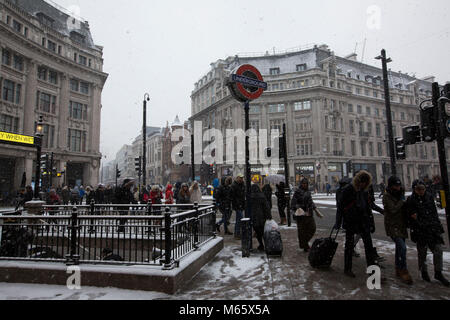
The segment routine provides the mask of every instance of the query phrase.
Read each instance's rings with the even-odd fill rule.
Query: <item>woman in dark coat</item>
[[[271,210],[273,205],[272,203],[272,199],[273,191],[271,186],[269,185],[271,184],[267,184],[263,186],[262,191],[266,199],[270,210]]]
[[[287,206],[287,202],[285,192],[285,183],[283,182],[279,182],[281,183],[276,186],[277,190],[275,194],[277,198],[277,201],[278,209],[281,221],[280,223],[281,225],[285,225],[287,224],[286,217],[286,213],[285,211]]]
[[[300,207],[305,212],[304,216],[294,216],[297,222],[299,244],[300,248],[307,252],[310,250],[309,242],[314,236],[316,232],[316,225],[313,214],[316,209],[316,207],[312,199],[311,193],[309,191],[309,181],[306,179],[302,179],[299,188],[295,192],[291,202],[291,209],[295,215],[295,213]]]
[[[406,211],[409,218],[409,222],[411,230],[411,240],[417,244],[419,267],[423,280],[430,282],[430,278],[427,271],[426,261],[428,248],[432,251],[435,271],[435,279],[439,281],[446,286],[450,286],[448,280],[444,278],[442,273],[443,267],[443,257],[442,246],[444,242],[442,235],[444,231],[443,227],[440,221],[434,200],[433,195],[426,191],[426,186],[423,181],[415,180],[412,186],[413,194],[407,199],[406,206]]]
[[[367,266],[376,265],[372,240],[371,236],[371,232],[373,225],[371,214],[371,209],[368,194],[368,190],[372,183],[372,177],[367,171],[359,171],[353,179],[351,184],[345,186],[341,193],[338,205],[338,210],[343,219],[343,227],[346,231],[345,252],[345,274],[354,279],[355,275],[352,271],[352,258],[353,256],[355,235],[360,234],[364,243]],[[336,225],[339,229],[341,220]]]
[[[251,210],[252,212],[251,217],[253,228],[256,234],[259,245],[258,250],[260,251],[264,251],[263,237],[264,233],[264,229],[266,221],[272,219],[271,210],[270,212],[269,206],[263,193],[258,185],[255,184],[251,186]]]

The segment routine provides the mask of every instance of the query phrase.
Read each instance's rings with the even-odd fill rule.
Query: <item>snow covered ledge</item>
[[[191,253],[182,259],[178,268],[170,270],[162,270],[162,266],[143,266],[135,265],[125,266],[103,265],[84,264],[80,265],[81,282],[80,283],[81,287],[85,286],[100,287],[110,287],[135,290],[162,292],[168,294],[174,294],[187,283],[208,263],[224,248],[224,243],[223,238],[217,237],[202,245],[198,250]],[[56,285],[66,285],[73,272],[68,273],[67,266],[61,263],[35,262],[0,261],[0,282],[15,283],[26,283]]]

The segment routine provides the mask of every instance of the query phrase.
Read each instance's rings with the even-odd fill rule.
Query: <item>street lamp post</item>
[[[35,182],[34,199],[32,200],[39,200],[40,186],[39,187],[41,176],[40,172],[41,172],[40,164],[41,160],[42,143],[43,131],[43,116],[40,116],[39,121],[36,128],[36,134],[35,132],[36,141],[37,155],[36,159],[35,176]]]
[[[145,189],[147,185],[146,182],[146,149],[147,121],[147,102],[150,101],[150,96],[147,92],[144,96],[143,107],[143,161],[142,165],[143,173],[143,183]]]

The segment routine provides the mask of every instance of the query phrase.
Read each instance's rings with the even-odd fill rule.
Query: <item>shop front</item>
[[[15,168],[16,164],[14,158],[0,158],[0,205],[7,205],[15,196],[14,191],[18,190],[13,190],[14,186],[14,180]]]
[[[307,178],[310,184],[310,188],[314,188],[316,180],[315,177],[314,163],[309,163],[311,164],[295,164],[295,186],[299,186],[300,182],[303,178]]]
[[[355,170],[354,174],[356,174],[358,172],[363,170],[368,172],[371,174],[372,178],[372,183],[376,185],[380,182],[378,182],[378,177],[377,173],[376,164],[367,164],[355,163],[354,166],[354,170]]]
[[[332,187],[332,190],[336,190],[339,185],[339,181],[343,178],[343,164],[341,163],[329,163],[328,166],[328,177],[329,181],[328,181]]]

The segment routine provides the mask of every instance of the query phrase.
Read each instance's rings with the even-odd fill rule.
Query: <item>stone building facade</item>
[[[54,186],[71,185],[94,185],[98,184],[101,157],[100,146],[101,94],[108,75],[103,72],[103,48],[94,44],[89,28],[88,22],[77,19],[41,0],[0,0],[0,47],[2,58],[0,66],[0,131],[29,135],[35,135],[35,127],[39,117],[43,115],[44,123],[43,153],[53,152],[56,169],[60,172],[64,171],[65,175],[52,181]],[[1,144],[0,149],[0,188],[2,192],[12,192],[20,187],[23,175],[26,174],[26,184],[31,184],[34,179],[34,163],[36,156],[36,150]]]
[[[302,177],[306,177],[322,191],[326,182],[335,187],[338,180],[347,175],[345,162],[352,160],[356,170],[364,169],[373,174],[375,184],[386,180],[390,172],[390,165],[382,69],[358,62],[356,54],[343,57],[336,56],[326,45],[322,45],[272,55],[268,53],[262,55],[229,57],[211,64],[211,71],[197,82],[191,96],[192,110],[191,124],[201,120],[203,129],[214,128],[221,130],[225,140],[227,129],[244,129],[244,106],[234,99],[226,86],[226,80],[231,71],[241,64],[251,64],[260,70],[269,87],[261,98],[250,104],[250,127],[254,129],[277,129],[281,132],[283,123],[287,125],[288,161],[291,184],[298,184]],[[395,137],[402,137],[402,127],[420,123],[419,103],[431,97],[431,87],[434,77],[419,79],[406,73],[389,71],[394,132]],[[398,172],[407,187],[416,178],[439,174],[439,167],[436,143],[425,143],[407,147],[407,160],[398,162]],[[244,172],[244,165],[217,164],[217,176],[234,175]],[[270,172],[263,172],[262,167],[256,164],[252,169],[254,175],[284,173],[283,168],[271,168]]]

